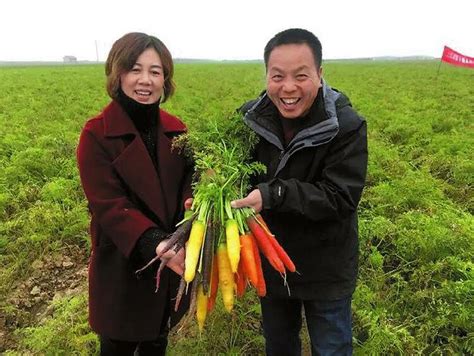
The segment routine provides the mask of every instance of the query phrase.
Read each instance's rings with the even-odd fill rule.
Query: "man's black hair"
[[[264,59],[266,69],[270,55],[274,48],[281,45],[290,44],[307,44],[310,48],[313,54],[315,61],[316,66],[318,69],[321,65],[322,59],[322,47],[320,42],[318,38],[311,32],[304,29],[296,28],[291,28],[278,33],[269,41],[265,47],[264,52]]]

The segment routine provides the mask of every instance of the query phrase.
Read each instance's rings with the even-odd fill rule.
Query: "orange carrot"
[[[243,265],[241,261],[238,266],[238,269],[236,274],[235,272],[236,293],[237,297],[242,297],[245,293],[246,286],[247,282],[247,279],[245,275],[243,269]]]
[[[214,307],[216,300],[217,293],[218,289],[219,276],[218,271],[218,263],[217,254],[215,254],[213,258],[211,273],[210,289],[210,293],[208,301],[208,311],[211,311]]]
[[[241,260],[243,264],[243,269],[245,274],[248,278],[251,284],[256,288],[258,284],[258,278],[256,264],[250,232],[240,236],[241,248]]]
[[[287,270],[291,272],[295,272],[296,268],[293,262],[284,249],[280,244],[271,231],[261,215],[257,213],[256,218],[257,222],[260,224],[267,235],[275,250],[285,266]]]
[[[292,272],[296,272],[296,268],[293,262],[284,249],[279,243],[273,236],[268,236],[268,238],[278,255],[288,271]]]
[[[259,224],[260,224],[267,234],[267,235],[274,236],[266,223],[263,218],[261,214],[257,214],[256,213],[255,218]]]
[[[256,240],[259,249],[262,253],[267,259],[274,269],[283,274],[285,273],[285,267],[268,238],[268,236],[263,228],[259,224],[253,216],[249,216],[247,219],[247,224]]]
[[[258,297],[264,297],[266,294],[266,285],[263,273],[261,262],[260,254],[258,250],[257,243],[253,235],[251,233],[250,235],[250,239],[252,243],[255,261],[256,271],[257,269],[258,283],[256,287],[257,293]]]

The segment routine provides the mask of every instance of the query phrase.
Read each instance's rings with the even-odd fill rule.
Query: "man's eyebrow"
[[[303,69],[307,69],[311,67],[305,64],[304,64],[300,66],[295,69],[294,70],[294,71],[298,71]],[[273,66],[268,69],[282,71],[284,70],[277,66]]]
[[[282,72],[283,70],[280,68],[276,66],[272,66],[274,67],[270,67],[269,70],[270,72],[270,70]]]
[[[307,65],[303,65],[295,69],[295,71],[299,71],[304,69],[308,69],[311,68]]]

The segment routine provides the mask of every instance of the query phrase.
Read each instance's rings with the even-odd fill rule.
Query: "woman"
[[[175,297],[184,263],[184,251],[166,253],[167,267],[161,274],[159,290],[155,293],[154,271],[149,271],[138,278],[134,272],[155,256],[163,247],[169,234],[175,230],[175,225],[182,217],[184,204],[190,204],[192,167],[179,153],[171,149],[172,139],[186,130],[185,125],[178,119],[160,108],[160,103],[165,102],[174,92],[172,57],[164,44],[158,38],[142,33],[129,33],[115,42],[106,61],[107,91],[112,100],[101,113],[87,122],[81,134],[77,153],[81,182],[87,199],[91,217],[92,252],[89,269],[89,319],[91,327],[100,337],[101,355],[133,355],[135,351],[140,355],[165,355],[169,327],[177,323],[186,310],[187,302],[182,303],[177,313],[173,313],[170,300]]]

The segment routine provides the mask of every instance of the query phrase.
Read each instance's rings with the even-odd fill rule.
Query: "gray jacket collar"
[[[304,148],[320,146],[332,140],[337,134],[339,130],[339,124],[336,109],[336,100],[342,95],[334,90],[322,79],[322,91],[324,107],[327,119],[321,121],[314,125],[299,131],[285,149],[277,134],[261,124],[261,119],[259,114],[261,106],[269,105],[269,99],[265,91],[245,113],[243,118],[247,125],[263,138],[274,145],[281,151],[280,160],[275,176],[284,168],[289,158],[296,152]],[[270,104],[274,107],[273,103]]]

